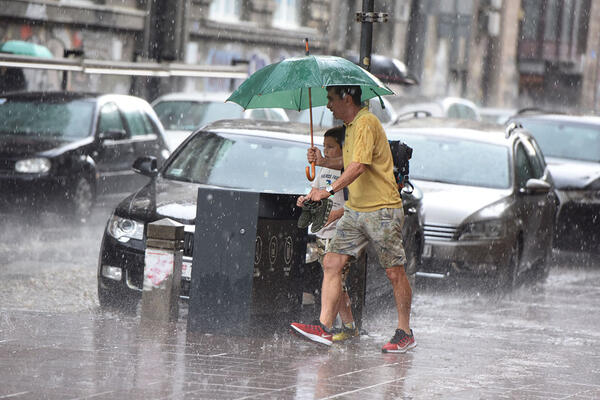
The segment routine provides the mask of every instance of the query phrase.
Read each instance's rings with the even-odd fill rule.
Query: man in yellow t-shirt
[[[312,324],[291,323],[292,329],[311,340],[328,345],[332,345],[332,329],[341,289],[342,269],[351,258],[357,258],[370,242],[373,246],[380,263],[392,285],[398,316],[397,330],[391,340],[381,348],[383,352],[402,353],[416,346],[410,325],[410,315],[412,292],[404,267],[406,259],[402,241],[402,228],[404,217],[400,195],[393,174],[393,159],[388,141],[380,121],[361,104],[361,90],[359,86],[332,86],[327,88],[328,107],[336,118],[342,120],[346,126],[346,137],[341,158],[324,158],[316,146],[309,149],[307,159],[319,166],[335,169],[345,168],[343,174],[326,189],[312,191],[306,198],[315,201],[326,198],[347,187],[349,192],[349,198],[344,207],[344,214],[337,224],[335,234],[330,243],[323,261],[323,276],[320,319]]]

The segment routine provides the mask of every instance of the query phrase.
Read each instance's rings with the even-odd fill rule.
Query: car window
[[[251,119],[260,120],[267,120],[269,119],[267,113],[265,109],[252,109],[254,110],[250,110],[250,114],[249,114]]]
[[[162,101],[155,104],[153,107],[166,130],[177,130],[192,131],[212,122],[223,119],[233,119],[242,118],[244,112],[243,108],[236,104],[217,101]]]
[[[541,148],[545,157],[554,157],[585,161],[600,162],[600,127],[581,123],[558,121],[547,121],[521,120],[522,125],[533,135]]]
[[[533,177],[538,178],[542,178],[544,172],[544,168],[543,164],[539,158],[536,149],[530,141],[526,140],[522,140],[523,145],[526,152],[529,158],[529,162],[532,168]]]
[[[183,147],[165,169],[164,178],[234,188],[248,189],[260,191],[297,194],[306,192],[310,189],[305,174],[307,144],[290,141],[251,136],[228,134],[217,134],[209,132],[202,132],[197,134]]]
[[[286,121],[287,119],[280,113],[276,111],[267,109],[269,119],[275,121]]]
[[[153,134],[155,133],[151,124],[146,115],[139,110],[135,109],[124,109],[124,116],[130,132],[132,136],[137,136]]]
[[[463,106],[462,109],[462,118],[465,119],[473,120],[477,120],[477,115],[473,109],[467,106]]]
[[[5,135],[60,138],[66,140],[74,140],[89,136],[91,132],[95,107],[93,102],[84,100],[62,101],[51,101],[45,102],[38,99],[32,100],[12,100],[4,101],[0,97],[0,134]]]
[[[504,146],[475,141],[416,134],[411,133],[402,135],[402,140],[414,149],[410,164],[411,177],[416,179],[462,185],[495,188],[510,188],[509,157],[508,148]]]
[[[105,133],[111,131],[126,131],[118,108],[115,103],[108,103],[101,107],[98,126],[98,133]]]
[[[382,108],[381,104],[379,100],[380,99],[374,98],[376,99],[371,100],[369,104],[369,110],[375,115],[376,115],[382,124],[385,124],[390,122],[390,116],[388,112],[386,112],[386,109]]]
[[[517,184],[519,188],[524,188],[528,180],[535,177],[533,168],[530,162],[530,159],[523,143],[519,142],[516,149],[516,158],[515,156],[516,164],[515,168],[516,172]]]
[[[333,114],[324,106],[317,107],[313,107],[312,111],[313,125],[319,127],[332,127],[338,121],[334,121]],[[297,122],[306,123],[306,124],[310,123],[310,109],[306,109],[299,112],[292,112],[292,119]],[[342,125],[340,123],[335,125]]]
[[[453,104],[449,106],[447,113],[449,118],[462,118],[462,115],[460,106],[457,104]]]

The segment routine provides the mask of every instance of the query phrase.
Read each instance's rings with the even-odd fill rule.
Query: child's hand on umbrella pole
[[[315,162],[316,166],[321,166],[322,161],[324,157],[322,156],[321,152],[318,148],[313,146],[308,149],[307,154],[307,159],[309,163]]]

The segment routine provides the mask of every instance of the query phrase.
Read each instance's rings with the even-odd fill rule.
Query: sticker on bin
[[[182,271],[181,275],[183,279],[186,279],[191,280],[191,276],[192,264],[193,263],[184,261],[182,263]]]

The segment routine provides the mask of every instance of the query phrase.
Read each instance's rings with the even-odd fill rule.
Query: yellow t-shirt
[[[389,144],[384,130],[378,118],[365,107],[359,111],[352,122],[346,126],[346,135],[343,150],[343,161],[345,169],[352,161],[364,164],[368,167],[356,180],[349,185],[349,198],[346,205],[353,210],[361,212],[367,212],[385,208],[402,208],[402,201],[393,174],[393,160]]]

